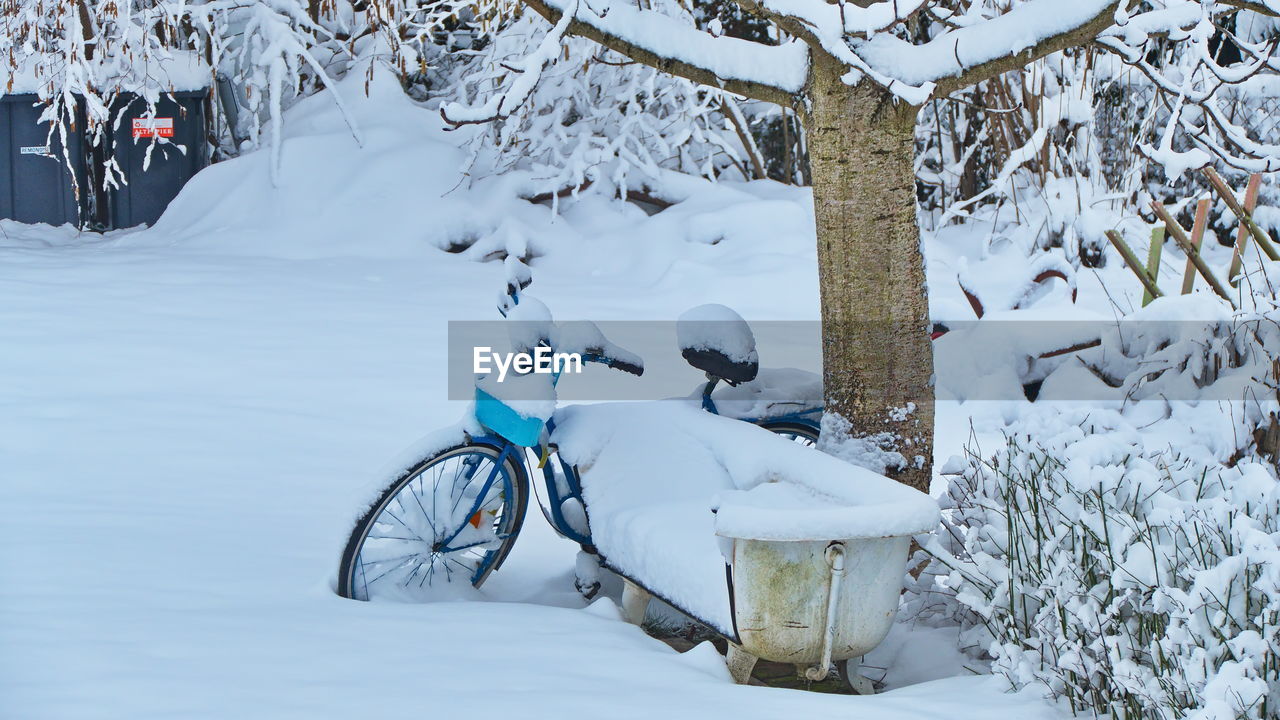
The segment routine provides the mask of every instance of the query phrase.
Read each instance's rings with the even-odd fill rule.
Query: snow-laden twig
[[[468,165],[518,173],[530,179],[529,197],[543,197],[553,204],[589,185],[624,198],[641,189],[651,194],[663,185],[666,171],[675,170],[714,178],[731,164],[748,162],[743,141],[727,126],[724,112],[726,93],[666,75],[643,64],[627,63],[588,40],[571,38],[548,44],[548,25],[535,15],[527,15],[493,34],[483,48],[468,56],[450,58],[438,67],[444,118],[457,123],[464,118],[487,118],[493,111],[502,111],[470,136]],[[545,65],[532,64],[525,72],[512,72],[540,46],[554,49]],[[523,89],[512,91],[512,84],[538,76]],[[529,93],[515,102],[513,92]]]

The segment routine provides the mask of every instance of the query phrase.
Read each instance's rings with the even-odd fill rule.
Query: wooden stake
[[[1197,204],[1190,240],[1198,255],[1203,242],[1203,238],[1207,227],[1207,223],[1210,206],[1210,202],[1208,198],[1200,200]],[[1193,262],[1189,257],[1185,268],[1181,294],[1190,294],[1194,288],[1196,269]]]
[[[1269,236],[1253,221],[1250,213],[1245,211],[1223,179],[1210,166],[1202,169],[1211,186],[1246,227],[1264,253],[1272,260],[1280,261],[1280,254],[1270,240]]]
[[[1162,204],[1157,201],[1152,201],[1151,206],[1157,215],[1166,225],[1174,240],[1188,257],[1216,294],[1226,300],[1234,309],[1238,309],[1219,280],[1213,274],[1199,254],[1197,249],[1192,245],[1184,230],[1168,212]]]
[[[1129,246],[1115,230],[1107,230],[1105,234],[1108,239],[1121,255],[1130,269],[1138,278],[1146,290],[1152,297],[1160,297],[1165,294],[1158,288],[1154,278],[1149,275]]]
[[[1158,276],[1163,245],[1165,238],[1166,229],[1160,225],[1152,229],[1150,246],[1146,268],[1147,275],[1154,281],[1158,281]],[[1155,297],[1149,290],[1144,290],[1142,305],[1144,307],[1151,303]]]
[[[1228,275],[1228,282],[1233,284],[1242,269],[1243,254],[1247,248],[1247,244],[1249,236],[1249,229],[1245,223],[1241,222],[1238,230]],[[1251,174],[1246,190],[1243,210],[1251,214],[1255,208],[1260,188],[1262,177],[1260,173]]]

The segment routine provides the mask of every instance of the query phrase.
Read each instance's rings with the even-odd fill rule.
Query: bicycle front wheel
[[[528,482],[520,453],[503,456],[500,448],[476,443],[453,447],[418,461],[384,490],[354,526],[341,558],[338,579],[339,595],[358,600],[385,599],[416,601],[429,600],[454,583],[479,587],[505,560],[522,525],[527,506]]]

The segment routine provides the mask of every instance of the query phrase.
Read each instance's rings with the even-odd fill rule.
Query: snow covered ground
[[[214,166],[194,180],[155,229],[102,236],[0,223],[0,500],[0,718],[296,718],[479,713],[513,717],[670,717],[1051,718],[1060,713],[1033,694],[1005,695],[998,680],[980,676],[935,680],[960,670],[950,639],[936,631],[897,631],[874,661],[888,665],[889,692],[873,697],[830,696],[734,685],[708,645],[681,656],[618,618],[608,599],[585,608],[571,585],[575,546],[554,537],[533,511],[511,558],[474,601],[425,605],[358,603],[337,598],[329,584],[344,533],[367,480],[412,439],[458,418],[464,407],[445,398],[446,321],[491,317],[504,276],[501,263],[476,261],[494,250],[533,254],[538,296],[560,312],[595,318],[671,319],[700,302],[723,302],[750,319],[810,319],[816,315],[816,275],[805,193],[767,183],[690,189],[690,200],[656,216],[589,198],[554,218],[548,209],[517,199],[515,181],[480,180],[471,190],[459,183],[456,139],[439,131],[437,119],[375,81],[372,98],[354,104],[367,141],[358,149],[335,113],[315,97],[293,112],[276,189],[266,179],[267,152]],[[438,248],[466,241],[472,249],[450,254]]]

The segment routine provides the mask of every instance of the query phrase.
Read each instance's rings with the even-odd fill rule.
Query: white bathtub
[[[739,640],[735,653],[803,666],[811,680],[824,679],[831,664],[861,657],[881,643],[894,621],[908,558],[910,537],[802,541],[732,540],[731,593],[734,619]],[[847,674],[856,675],[856,666],[844,666]]]

